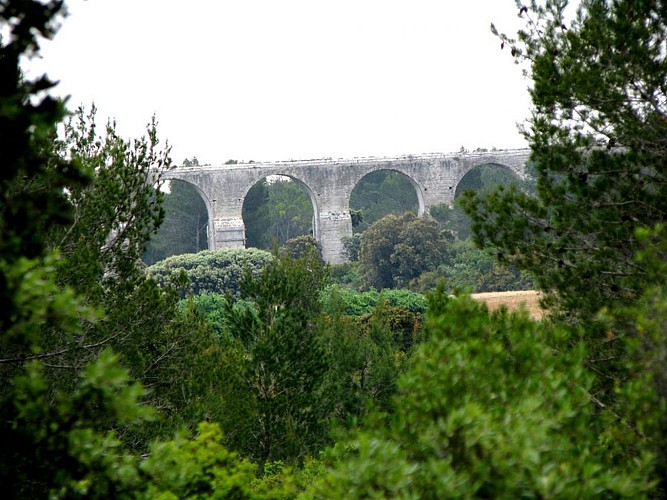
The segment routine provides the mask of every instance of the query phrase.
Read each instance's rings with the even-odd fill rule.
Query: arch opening
[[[398,215],[407,212],[411,212],[421,215],[424,210],[424,203],[419,189],[415,182],[408,176],[396,170],[386,169],[380,169],[368,173],[358,181],[351,193],[349,205],[352,217],[353,227],[353,233],[357,234],[363,232],[374,222],[389,214],[394,214]]]
[[[496,187],[501,185],[506,186],[514,185],[520,189],[526,189],[527,183],[518,176],[516,172],[504,165],[493,163],[477,165],[467,172],[459,181],[456,187],[455,196],[455,200],[459,198],[465,190],[473,190],[483,195],[491,193]]]
[[[209,232],[210,204],[205,196],[197,186],[186,181],[173,179],[169,181],[169,186],[164,199],[165,218],[157,233],[153,235],[147,245],[142,259],[146,264],[151,265],[170,256],[188,253],[195,253],[209,248]]]
[[[254,184],[244,197],[242,212],[245,229],[246,247],[250,247],[271,250],[275,242],[280,247],[288,241],[299,236],[313,236],[317,241],[319,237],[319,229],[316,215],[317,209],[313,193],[307,185],[298,179],[287,175],[272,175],[263,178]]]
[[[452,232],[456,239],[467,240],[472,234],[470,218],[466,215],[458,202],[466,191],[475,191],[481,195],[491,194],[498,186],[508,187],[512,184],[523,191],[530,190],[530,183],[523,180],[512,170],[506,166],[493,163],[477,165],[464,174],[456,186],[453,205],[449,206],[445,203],[433,206],[430,210],[431,215],[439,222],[441,226]]]

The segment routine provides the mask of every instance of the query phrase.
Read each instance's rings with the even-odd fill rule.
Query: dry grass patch
[[[544,313],[539,304],[540,292],[532,290],[530,291],[518,291],[498,292],[476,293],[471,295],[473,299],[484,301],[490,310],[494,310],[504,304],[510,310],[518,310],[523,304],[533,319],[540,319]]]

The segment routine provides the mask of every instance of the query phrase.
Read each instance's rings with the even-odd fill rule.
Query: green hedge
[[[273,258],[272,254],[263,250],[251,248],[246,249],[208,250],[193,254],[184,254],[170,257],[147,268],[147,273],[157,279],[161,284],[178,283],[177,277],[182,273],[189,279],[189,284],[182,288],[182,296],[191,293],[197,295],[207,292],[217,293],[223,295],[229,293],[236,297],[239,296],[240,282],[247,271],[255,276],[259,276],[262,270]]]
[[[372,290],[365,292],[357,292],[334,284],[325,288],[321,295],[324,311],[331,313],[335,311],[340,311],[347,315],[359,317],[372,312],[381,302],[393,307],[401,307],[415,314],[424,314],[427,307],[427,299],[421,294],[404,289],[376,291]]]

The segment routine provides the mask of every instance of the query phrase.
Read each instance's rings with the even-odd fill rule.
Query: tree
[[[346,315],[358,317],[371,313],[381,304],[392,307],[401,308],[417,315],[423,315],[426,310],[426,298],[421,294],[415,293],[405,289],[393,290],[384,290],[380,292],[373,290],[362,292],[354,291],[334,284],[325,288],[321,296],[324,313],[334,314],[338,307],[342,307],[342,312]]]
[[[88,113],[81,107],[64,126],[64,138],[56,143],[56,154],[71,157],[92,172],[92,182],[85,187],[68,186],[68,196],[74,208],[74,222],[64,228],[55,228],[49,232],[49,244],[60,251],[64,258],[61,267],[61,279],[82,292],[97,297],[109,287],[124,283],[133,285],[143,277],[138,263],[147,241],[164,219],[162,184],[171,165],[168,147],[160,147],[155,117],[147,127],[147,135],[133,141],[122,139],[116,132],[115,122],[108,122],[104,135],[99,135],[95,120],[96,110],[94,105]]]
[[[521,8],[520,13],[526,20],[526,28],[519,32],[517,41],[501,34],[503,44],[510,47],[513,56],[529,65],[533,113],[523,132],[530,144],[537,177],[537,196],[529,196],[514,189],[500,190],[484,199],[468,193],[464,206],[471,216],[477,244],[495,247],[501,260],[533,273],[539,287],[549,293],[550,303],[578,318],[592,317],[601,307],[635,301],[640,297],[647,270],[632,258],[639,247],[632,234],[637,226],[651,226],[667,217],[667,171],[665,164],[667,143],[667,58],[663,43],[667,35],[667,3],[663,1],[639,2],[628,0],[581,0],[574,21],[566,21],[566,1],[550,1]]]
[[[269,198],[270,204],[269,208],[273,220],[270,230],[268,243],[272,245],[274,240],[280,246],[290,239],[299,236],[312,234],[312,215],[313,211],[311,201],[298,182],[289,179],[287,180],[279,180],[269,184]]]
[[[488,165],[480,165],[474,168],[463,177],[456,188],[454,205],[450,207],[446,204],[441,204],[430,207],[429,214],[437,220],[443,230],[451,232],[457,239],[462,240],[470,238],[472,234],[470,217],[465,212],[460,203],[462,195],[467,191],[475,191],[477,197],[482,197],[492,192],[500,185],[507,187],[514,185],[523,192],[530,193],[534,192],[533,179],[529,175],[526,181],[522,181],[509,171],[500,166],[490,164]]]
[[[643,452],[653,455],[653,478],[658,482],[658,491],[664,496],[667,491],[667,378],[664,368],[667,358],[667,288],[664,283],[667,272],[667,236],[665,224],[658,224],[652,229],[643,228],[637,231],[637,238],[642,246],[635,259],[647,269],[646,288],[640,300],[604,313],[606,330],[610,339],[623,344],[626,354],[617,365],[622,381],[616,387],[618,399],[613,410],[627,422],[626,432],[611,433],[604,439],[611,444],[622,461],[632,460]]]
[[[445,239],[432,218],[418,216],[408,212],[401,216],[389,215],[376,222],[363,233],[360,253],[361,269],[367,285],[380,289],[404,286],[422,272],[433,269],[438,265],[443,256]]]
[[[331,417],[344,424],[353,424],[354,419],[366,414],[371,407],[390,409],[398,375],[409,362],[409,347],[418,337],[426,304],[423,296],[404,291],[372,292],[360,294],[336,287],[328,287],[319,293],[307,326],[309,331],[305,335],[302,325],[297,324],[294,332],[284,333],[284,339],[273,340],[290,344],[293,335],[309,346],[315,338],[317,355],[325,361],[323,371],[314,373],[319,379],[319,388],[307,404],[313,412],[316,405],[321,413],[320,431],[328,429]],[[274,346],[270,364],[265,358],[255,359],[256,340],[243,336],[264,314],[252,299],[235,300],[215,294],[202,294],[191,299],[197,310],[206,317],[218,334],[223,347],[217,363],[223,367],[225,384],[221,405],[210,404],[208,415],[214,420],[219,419],[225,429],[226,442],[235,449],[252,456],[258,452],[257,407],[255,379],[259,370],[272,380],[276,391],[286,378],[277,367],[277,362],[293,367],[296,360],[288,355],[284,345]],[[306,448],[310,454],[324,443],[322,434],[315,433],[310,436],[315,438]],[[314,296],[312,288],[304,287],[299,293],[308,293],[308,303]],[[294,454],[282,458],[291,461],[300,458]],[[294,266],[301,266],[303,261],[292,261]],[[279,411],[280,398],[273,401]],[[280,434],[274,433],[273,438],[284,439]]]
[[[315,256],[323,262],[322,254],[320,245],[314,237],[305,235],[295,237],[288,240],[278,250],[279,255],[288,255],[297,260],[307,255],[308,253],[313,252]]]
[[[399,242],[395,245],[390,258],[395,267],[396,271],[394,278],[395,286],[399,288],[405,287],[413,280],[419,277],[422,272],[435,269],[443,259],[447,240],[435,221],[430,217],[426,216],[418,217],[412,215],[411,219],[401,230],[399,234]]]
[[[441,289],[430,298],[426,332],[427,340],[418,349],[408,371],[401,377],[393,415],[376,413],[366,418],[361,428],[353,430],[324,455],[331,471],[316,488],[314,496],[346,497],[463,498],[506,498],[539,497],[544,498],[645,497],[654,487],[649,475],[650,463],[646,456],[619,462],[600,437],[607,425],[620,432],[627,428],[622,424],[605,422],[596,415],[588,394],[594,375],[584,368],[585,352],[581,347],[563,352],[561,348],[568,343],[569,331],[529,320],[526,313],[509,314],[504,311],[489,315],[484,306],[466,297],[447,298]]]
[[[474,293],[519,290],[530,290],[534,288],[534,284],[527,273],[521,272],[515,268],[500,264],[492,253],[487,250],[477,248],[471,240],[456,241],[449,245],[443,262],[434,270],[423,273],[415,280],[411,281],[411,289],[418,291],[427,291],[435,289],[439,281],[444,280],[447,291],[452,292],[456,289],[462,290],[467,289]]]
[[[142,393],[141,386],[129,383],[126,371],[119,369],[115,357],[106,352],[84,369],[72,391],[51,393],[44,371],[48,352],[44,351],[46,330],[57,330],[70,337],[81,335],[84,321],[94,321],[98,315],[72,289],[57,284],[57,252],[50,251],[47,244],[51,230],[73,221],[74,206],[67,190],[84,186],[91,171],[74,158],[67,159],[53,154],[55,127],[65,115],[63,102],[47,95],[54,84],[45,76],[32,81],[24,78],[20,70],[22,57],[38,54],[40,38],[52,38],[63,15],[63,3],[58,1],[7,1],[0,3],[0,146],[3,152],[3,165],[0,177],[0,338],[2,388],[0,392],[0,439],[3,443],[0,460],[0,480],[4,495],[9,497],[120,496],[136,476],[132,458],[124,454],[111,427],[144,418],[147,412],[136,404]]]
[[[141,464],[141,470],[148,480],[145,491],[138,498],[150,499],[157,498],[256,498],[289,498],[297,493],[286,488],[284,491],[281,484],[273,484],[256,478],[256,466],[247,460],[239,457],[236,453],[230,452],[222,445],[222,432],[217,424],[201,423],[195,436],[182,434],[170,441],[153,444],[149,458]]]
[[[358,317],[348,316],[344,300],[337,289],[330,291],[327,312],[320,315],[318,327],[322,344],[329,360],[326,380],[324,385],[332,400],[332,416],[339,423],[348,427],[356,426],[359,418],[378,408],[391,412],[399,375],[404,371],[410,360],[403,341],[417,330],[415,316],[400,307],[391,307],[383,303],[371,309],[368,314]],[[403,334],[408,330],[408,336]]]
[[[186,414],[196,417],[194,398],[206,399],[206,391],[195,396],[196,378],[212,376],[215,370],[207,364],[205,352],[212,348],[212,332],[193,315],[178,309],[179,293],[174,287],[160,288],[156,280],[146,279],[140,260],[145,244],[163,219],[161,184],[170,166],[169,149],[160,147],[154,119],[150,124],[145,137],[129,141],[117,136],[113,122],[108,123],[103,137],[97,133],[94,107],[88,114],[82,108],[66,123],[62,141],[57,142],[56,154],[67,155],[93,171],[90,184],[84,187],[72,186],[68,188],[69,199],[74,207],[74,222],[61,228],[50,228],[48,243],[61,255],[57,268],[59,285],[71,287],[100,312],[95,321],[83,321],[76,337],[58,328],[45,327],[44,354],[49,361],[45,371],[52,389],[65,391],[77,383],[78,373],[98,356],[104,347],[111,347],[132,377],[151,389],[149,401],[159,407],[162,420],[158,426],[144,427],[145,432],[123,432],[136,448],[145,447],[151,433],[176,428]]]
[[[359,260],[361,247],[362,234],[358,233],[351,236],[347,236],[342,238],[342,242],[347,259],[351,262],[356,262]]]
[[[332,400],[323,390],[328,368],[328,360],[320,342],[315,324],[319,309],[319,292],[326,280],[326,269],[319,260],[311,254],[297,262],[288,256],[275,259],[266,266],[257,278],[248,272],[241,286],[242,298],[252,301],[247,307],[233,308],[233,302],[227,300],[224,314],[228,341],[223,362],[228,371],[226,382],[225,415],[222,422],[230,446],[257,461],[262,469],[267,461],[282,460],[297,463],[310,453],[319,449],[328,439],[328,421]]]
[[[618,461],[636,460],[648,442],[655,452],[664,446],[664,416],[665,394],[662,378],[656,371],[661,355],[659,328],[664,322],[664,293],[654,280],[664,281],[664,267],[642,257],[642,238],[634,237],[664,222],[667,211],[667,87],[667,55],[663,46],[667,35],[667,3],[663,1],[639,2],[628,0],[581,0],[574,21],[566,21],[566,1],[550,1],[519,8],[527,23],[516,40],[500,35],[516,59],[527,64],[532,83],[533,114],[523,133],[530,142],[537,178],[536,196],[529,196],[513,190],[499,191],[485,198],[468,195],[465,208],[472,217],[477,244],[493,247],[501,259],[533,274],[539,287],[548,292],[549,305],[582,329],[571,333],[573,343],[583,339],[587,348],[587,365],[597,373],[592,390],[598,408],[612,408],[605,416],[628,424],[603,438],[616,447]],[[603,317],[615,317],[625,310],[629,314],[622,322],[598,324]],[[655,476],[665,494],[665,468],[660,465]],[[658,249],[665,234],[657,230],[653,244]]]

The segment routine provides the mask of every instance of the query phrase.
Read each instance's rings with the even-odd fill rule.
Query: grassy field
[[[472,294],[472,298],[476,300],[480,300],[486,303],[490,310],[494,310],[504,304],[510,310],[516,310],[523,304],[530,314],[535,319],[540,319],[544,313],[539,304],[539,292],[535,291],[511,291],[509,292],[493,292]]]

